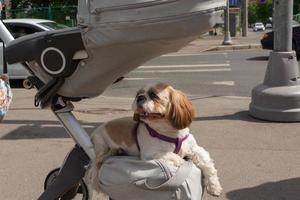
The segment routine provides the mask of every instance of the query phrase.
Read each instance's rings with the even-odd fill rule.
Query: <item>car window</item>
[[[10,32],[14,38],[18,38],[25,35],[31,34],[33,33],[42,31],[43,30],[30,26],[31,25],[19,24],[9,23],[5,23],[5,25]]]
[[[55,22],[43,22],[41,23],[37,23],[40,25],[46,28],[46,29],[53,30],[57,30],[61,29],[68,28],[68,26],[61,24],[59,24]]]

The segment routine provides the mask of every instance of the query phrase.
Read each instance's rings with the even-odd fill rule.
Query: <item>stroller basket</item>
[[[72,199],[63,197],[66,192],[70,196],[76,195],[69,191],[77,191],[78,185],[85,173],[88,163],[96,158],[94,148],[88,135],[82,128],[71,112],[73,108],[71,101],[98,96],[110,85],[118,79],[149,60],[166,53],[177,51],[200,35],[208,31],[217,21],[226,5],[226,0],[87,0],[78,0],[78,27],[61,30],[38,33],[22,37],[14,40],[4,25],[0,21],[0,36],[6,45],[5,58],[10,65],[21,61],[33,76],[29,79],[38,90],[35,99],[35,104],[43,107],[50,106],[56,116],[77,144],[67,157],[54,183],[40,196],[39,200]]]

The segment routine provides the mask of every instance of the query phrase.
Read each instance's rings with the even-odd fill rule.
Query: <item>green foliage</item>
[[[13,0],[11,8],[8,12],[10,13],[10,18],[33,18],[48,19],[70,26],[76,25],[77,2],[77,0]]]
[[[258,21],[266,23],[267,22],[269,17],[272,17],[272,0],[268,0],[266,4],[259,4],[259,1],[256,1],[249,3],[249,11],[248,9],[249,15],[249,22],[250,24],[254,23]],[[294,14],[299,14],[300,12],[300,0],[294,0],[294,4],[293,11]]]
[[[12,9],[22,9],[30,7],[28,6],[35,7],[47,7],[50,5],[54,6],[58,6],[64,5],[62,6],[73,5],[77,5],[77,0],[12,0],[11,3]]]
[[[269,17],[272,17],[272,0],[268,0],[266,4],[261,4],[257,1],[258,2],[253,2],[249,3],[249,8],[248,12],[249,16],[249,24],[252,24],[256,22],[261,22],[265,23],[268,21]]]
[[[300,12],[299,8],[300,2],[300,0],[294,0],[294,14],[299,14]]]

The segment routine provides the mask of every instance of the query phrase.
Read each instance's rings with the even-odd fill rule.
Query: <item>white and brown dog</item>
[[[110,121],[97,128],[92,135],[92,141],[95,147],[97,157],[94,169],[94,178],[101,164],[101,163],[111,150],[122,149],[127,155],[140,156],[142,160],[155,159],[162,159],[177,166],[183,164],[183,158],[189,158],[196,166],[202,170],[204,177],[204,183],[209,194],[216,196],[220,195],[222,190],[214,163],[209,154],[205,149],[197,145],[196,141],[188,128],[191,123],[194,116],[194,110],[191,103],[185,94],[164,83],[157,83],[155,84],[146,86],[138,91],[132,106],[135,114],[135,119],[129,117]],[[95,180],[92,184],[96,184],[100,180]]]

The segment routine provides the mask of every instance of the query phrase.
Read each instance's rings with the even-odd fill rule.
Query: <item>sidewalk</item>
[[[191,96],[197,114],[191,127],[191,131],[201,146],[205,147],[210,153],[215,162],[224,191],[220,198],[216,198],[205,194],[203,200],[300,200],[300,133],[300,123],[274,123],[257,120],[248,115],[248,108],[251,98],[241,97],[211,97]],[[74,144],[72,140],[66,133],[50,110],[42,110],[34,107],[32,102],[35,94],[35,90],[14,89],[14,100],[8,114],[0,125],[0,164],[0,188],[1,200],[35,200],[42,193],[44,180],[48,172],[61,165],[66,154]],[[74,115],[79,118],[83,127],[90,133],[101,123],[119,117],[132,116],[131,105],[133,98],[124,98],[100,96],[96,98],[75,103]],[[223,36],[206,36],[201,39],[194,41],[187,47],[183,49],[178,53],[198,53],[219,46],[223,40]],[[240,45],[259,44],[260,34],[251,32],[247,38],[239,37],[233,38],[234,46]]]
[[[265,33],[261,32],[255,32],[249,31],[247,37],[243,37],[239,35],[235,36],[237,37],[232,37],[232,39],[233,45],[222,45],[223,39],[224,41],[224,37],[223,35],[211,36],[207,34],[202,36],[198,39],[192,42],[186,47],[180,50],[179,53],[197,53],[205,51],[209,51],[228,50],[235,50],[246,49],[257,48],[261,48],[260,40],[262,36]]]
[[[205,194],[204,200],[211,200],[215,199],[226,200],[298,200],[300,196],[299,186],[300,182],[300,123],[274,123],[256,120],[248,115],[248,106],[251,98],[239,97],[205,97],[191,96],[192,100],[197,112],[197,115],[191,127],[192,132],[195,136],[198,142],[208,150],[215,161],[224,190],[222,197],[216,198]],[[1,150],[0,155],[0,178],[0,192],[2,200],[35,200],[43,189],[43,182],[47,173],[54,168],[60,166],[66,154],[74,143],[66,134],[53,115],[49,110],[41,110],[28,103],[34,94],[34,90],[19,90],[14,92],[15,98],[10,111],[5,120],[0,126],[2,137],[0,141]],[[85,129],[90,132],[101,123],[114,118],[125,116],[132,116],[131,107],[132,98],[100,97],[80,102],[75,104],[76,109],[74,113],[80,120]]]

